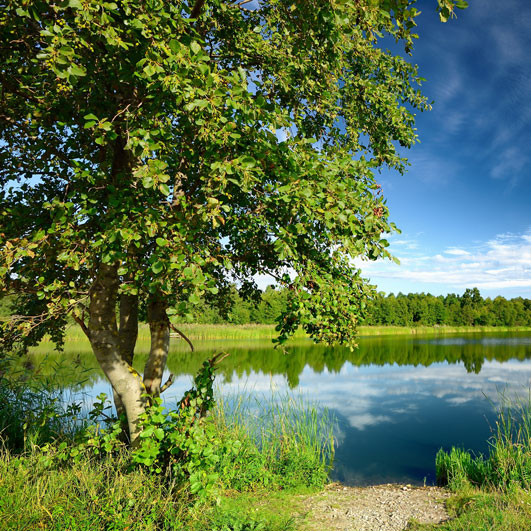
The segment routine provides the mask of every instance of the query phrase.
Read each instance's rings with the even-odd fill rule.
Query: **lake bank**
[[[274,325],[260,324],[193,324],[184,323],[175,326],[192,341],[231,340],[237,341],[244,340],[273,339],[278,336]],[[480,326],[361,326],[358,329],[360,337],[387,336],[423,336],[453,334],[520,332],[531,332],[531,327]],[[73,324],[67,330],[65,341],[66,351],[71,348],[70,343],[74,343],[77,348],[80,343],[89,346],[88,340],[79,327]],[[141,349],[147,346],[150,339],[148,324],[142,323],[139,328],[138,339],[138,344]],[[49,350],[51,343],[49,337],[45,336],[40,345],[31,349],[34,353],[40,349]],[[300,328],[293,337],[294,340],[309,338]],[[181,343],[188,348],[178,334],[172,333],[173,343]]]
[[[335,483],[328,486],[298,489],[258,486],[250,491],[223,489],[216,501],[195,509],[186,489],[169,490],[157,475],[126,472],[112,461],[100,462],[91,459],[46,470],[30,459],[25,465],[14,458],[0,462],[0,512],[7,529],[21,529],[25,524],[46,529],[98,529],[111,524],[118,530],[130,529],[131,518],[138,522],[138,529],[158,529],[165,525],[177,530],[173,522],[179,521],[182,529],[267,529],[273,531],[316,531],[322,529],[400,530],[409,522],[413,529],[523,529],[531,516],[530,494],[521,489],[505,490],[464,484],[452,493],[445,489],[398,484],[361,487]],[[292,351],[288,356],[268,348],[253,361],[246,355],[256,351],[256,344],[248,351],[234,352],[236,366],[247,363],[254,368],[252,377],[261,381],[258,370],[267,362],[281,363],[276,370],[272,364],[269,370],[300,378],[300,385],[322,392],[333,389],[341,392],[342,399],[324,393],[323,399],[331,398],[341,408],[340,415],[342,447],[336,448],[336,464],[348,478],[357,478],[367,464],[372,466],[365,471],[378,479],[394,463],[399,465],[398,474],[410,473],[412,467],[433,467],[437,449],[451,443],[443,437],[456,431],[459,424],[471,427],[476,434],[480,423],[486,425],[479,408],[482,403],[469,400],[480,382],[502,381],[525,373],[530,343],[510,334],[464,335],[424,339],[406,335],[401,340],[375,337],[364,341],[359,353],[340,355],[343,351],[308,345]],[[403,433],[411,433],[412,425],[404,406],[415,404],[413,390],[420,397],[414,415],[422,428],[399,449],[396,437],[403,423]],[[462,371],[461,362],[468,362],[467,395],[447,387]],[[253,475],[253,462],[246,458],[238,474]],[[426,445],[426,435],[433,435],[434,443],[423,458],[418,449]],[[172,362],[181,365],[191,354],[174,352]],[[444,402],[446,411],[452,412],[446,424],[438,408]],[[403,405],[396,402],[406,383],[408,388]],[[308,379],[310,366],[324,372]],[[424,387],[414,388],[424,381],[433,395],[429,400]],[[375,392],[384,388],[391,392],[387,397]],[[349,464],[345,458],[358,455],[358,461]],[[460,409],[467,403],[472,406],[469,414]],[[424,415],[420,405],[431,405]],[[357,446],[346,446],[349,437]],[[424,473],[416,473],[421,485]],[[293,472],[303,469],[295,462]],[[377,446],[390,441],[391,447]],[[485,377],[480,380],[475,368]],[[395,418],[387,418],[393,410]],[[427,367],[414,367],[418,363]]]
[[[499,332],[487,334],[377,335],[360,337],[359,349],[351,351],[347,348],[316,345],[304,338],[288,344],[287,353],[274,349],[269,339],[195,341],[196,350],[193,354],[184,341],[173,343],[168,360],[168,369],[175,377],[174,384],[162,395],[170,409],[190,387],[191,377],[196,374],[205,359],[221,349],[231,353],[217,369],[217,395],[231,402],[243,401],[258,412],[274,391],[276,401],[288,396],[300,396],[329,410],[335,416],[337,445],[333,479],[354,486],[392,483],[435,484],[434,456],[441,447],[448,448],[455,444],[484,453],[496,413],[493,404],[498,398],[498,388],[505,386],[510,394],[526,388],[531,377],[531,333]],[[57,388],[69,387],[89,402],[102,393],[109,395],[113,392],[99,370],[93,354],[80,342],[64,353],[50,353],[45,350],[32,354],[27,361],[43,376],[58,383]],[[142,372],[146,357],[139,348],[134,369]]]

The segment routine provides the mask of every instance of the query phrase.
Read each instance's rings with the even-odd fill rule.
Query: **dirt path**
[[[400,485],[384,485],[360,488],[331,484],[322,492],[315,495],[305,496],[301,500],[304,507],[308,512],[306,519],[308,531],[348,530],[365,531],[396,531],[405,529],[409,521],[413,519],[422,523],[439,523],[449,518],[444,506],[444,500],[450,496],[445,490],[435,487],[415,487]]]

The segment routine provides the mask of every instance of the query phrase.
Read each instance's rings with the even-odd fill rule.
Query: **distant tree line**
[[[499,296],[495,298],[483,298],[477,288],[466,289],[463,295],[451,294],[438,296],[422,293],[378,295],[369,302],[366,316],[362,324],[367,325],[421,326],[531,326],[531,300],[520,297],[509,299]],[[223,311],[204,302],[198,306],[193,315],[193,321],[200,323],[223,323],[244,324],[249,323],[272,324],[285,308],[287,300],[286,292],[269,286],[262,294],[259,301],[245,301],[234,288],[230,309]]]
[[[483,298],[477,288],[466,289],[463,295],[451,294],[444,296],[435,296],[423,293],[417,294],[379,295],[370,302],[364,325],[385,325],[408,326],[422,325],[431,326],[436,325],[459,326],[531,326],[531,300],[520,297],[509,299],[500,296],[493,298]]]
[[[387,295],[380,293],[369,302],[363,325],[416,326],[531,326],[531,300],[520,297],[509,299],[499,296],[495,298],[483,298],[477,288],[466,289],[463,295],[451,294],[438,296],[422,293]],[[188,321],[204,324],[274,324],[278,316],[285,310],[287,302],[287,292],[268,286],[258,299],[248,300],[243,297],[234,286],[231,286],[222,306],[204,299],[196,305],[192,314],[188,316]],[[10,311],[8,298],[0,299],[0,316],[8,317]]]

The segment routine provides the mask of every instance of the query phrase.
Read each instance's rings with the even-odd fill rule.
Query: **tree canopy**
[[[382,37],[402,43],[408,54],[412,49],[417,11],[411,1],[272,0],[230,2],[226,0],[127,0],[3,1],[0,16],[0,210],[3,220],[0,232],[0,290],[18,295],[19,314],[4,327],[5,349],[18,339],[34,343],[48,330],[59,343],[66,316],[71,314],[87,334],[97,358],[128,415],[130,433],[144,403],[143,393],[158,394],[167,354],[171,313],[183,317],[204,297],[223,305],[234,281],[248,298],[256,292],[256,274],[268,274],[289,291],[287,303],[278,325],[280,342],[301,326],[317,341],[354,344],[357,325],[372,290],[353,263],[354,257],[390,257],[384,235],[395,229],[374,173],[385,166],[403,171],[406,162],[398,149],[415,143],[414,113],[429,108],[419,89],[417,67],[381,46]],[[152,335],[152,348],[142,380],[132,367],[139,312],[146,312]],[[437,0],[442,21],[465,2]]]

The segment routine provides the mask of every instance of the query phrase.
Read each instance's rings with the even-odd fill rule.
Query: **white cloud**
[[[391,422],[392,420],[391,416],[381,415],[375,415],[368,413],[357,415],[352,415],[348,417],[349,425],[359,430],[363,430],[368,427],[374,426],[383,422]]]
[[[458,256],[466,256],[470,254],[469,252],[462,249],[456,248],[452,248],[445,250],[445,254],[448,254]]]
[[[359,263],[363,271],[376,285],[381,280],[409,281],[419,285],[417,291],[422,291],[422,284],[432,284],[445,285],[452,289],[459,288],[476,287],[482,289],[499,291],[512,288],[531,288],[531,230],[525,234],[503,234],[482,243],[476,243],[465,249],[458,247],[450,247],[441,254],[409,256],[398,266],[387,261],[369,262]],[[391,238],[390,250],[399,255],[402,249],[400,244],[396,250],[394,242]]]
[[[393,245],[396,246],[400,246],[406,249],[417,249],[419,246],[418,242],[414,240],[410,239],[406,240],[400,239],[402,240],[393,240]]]

